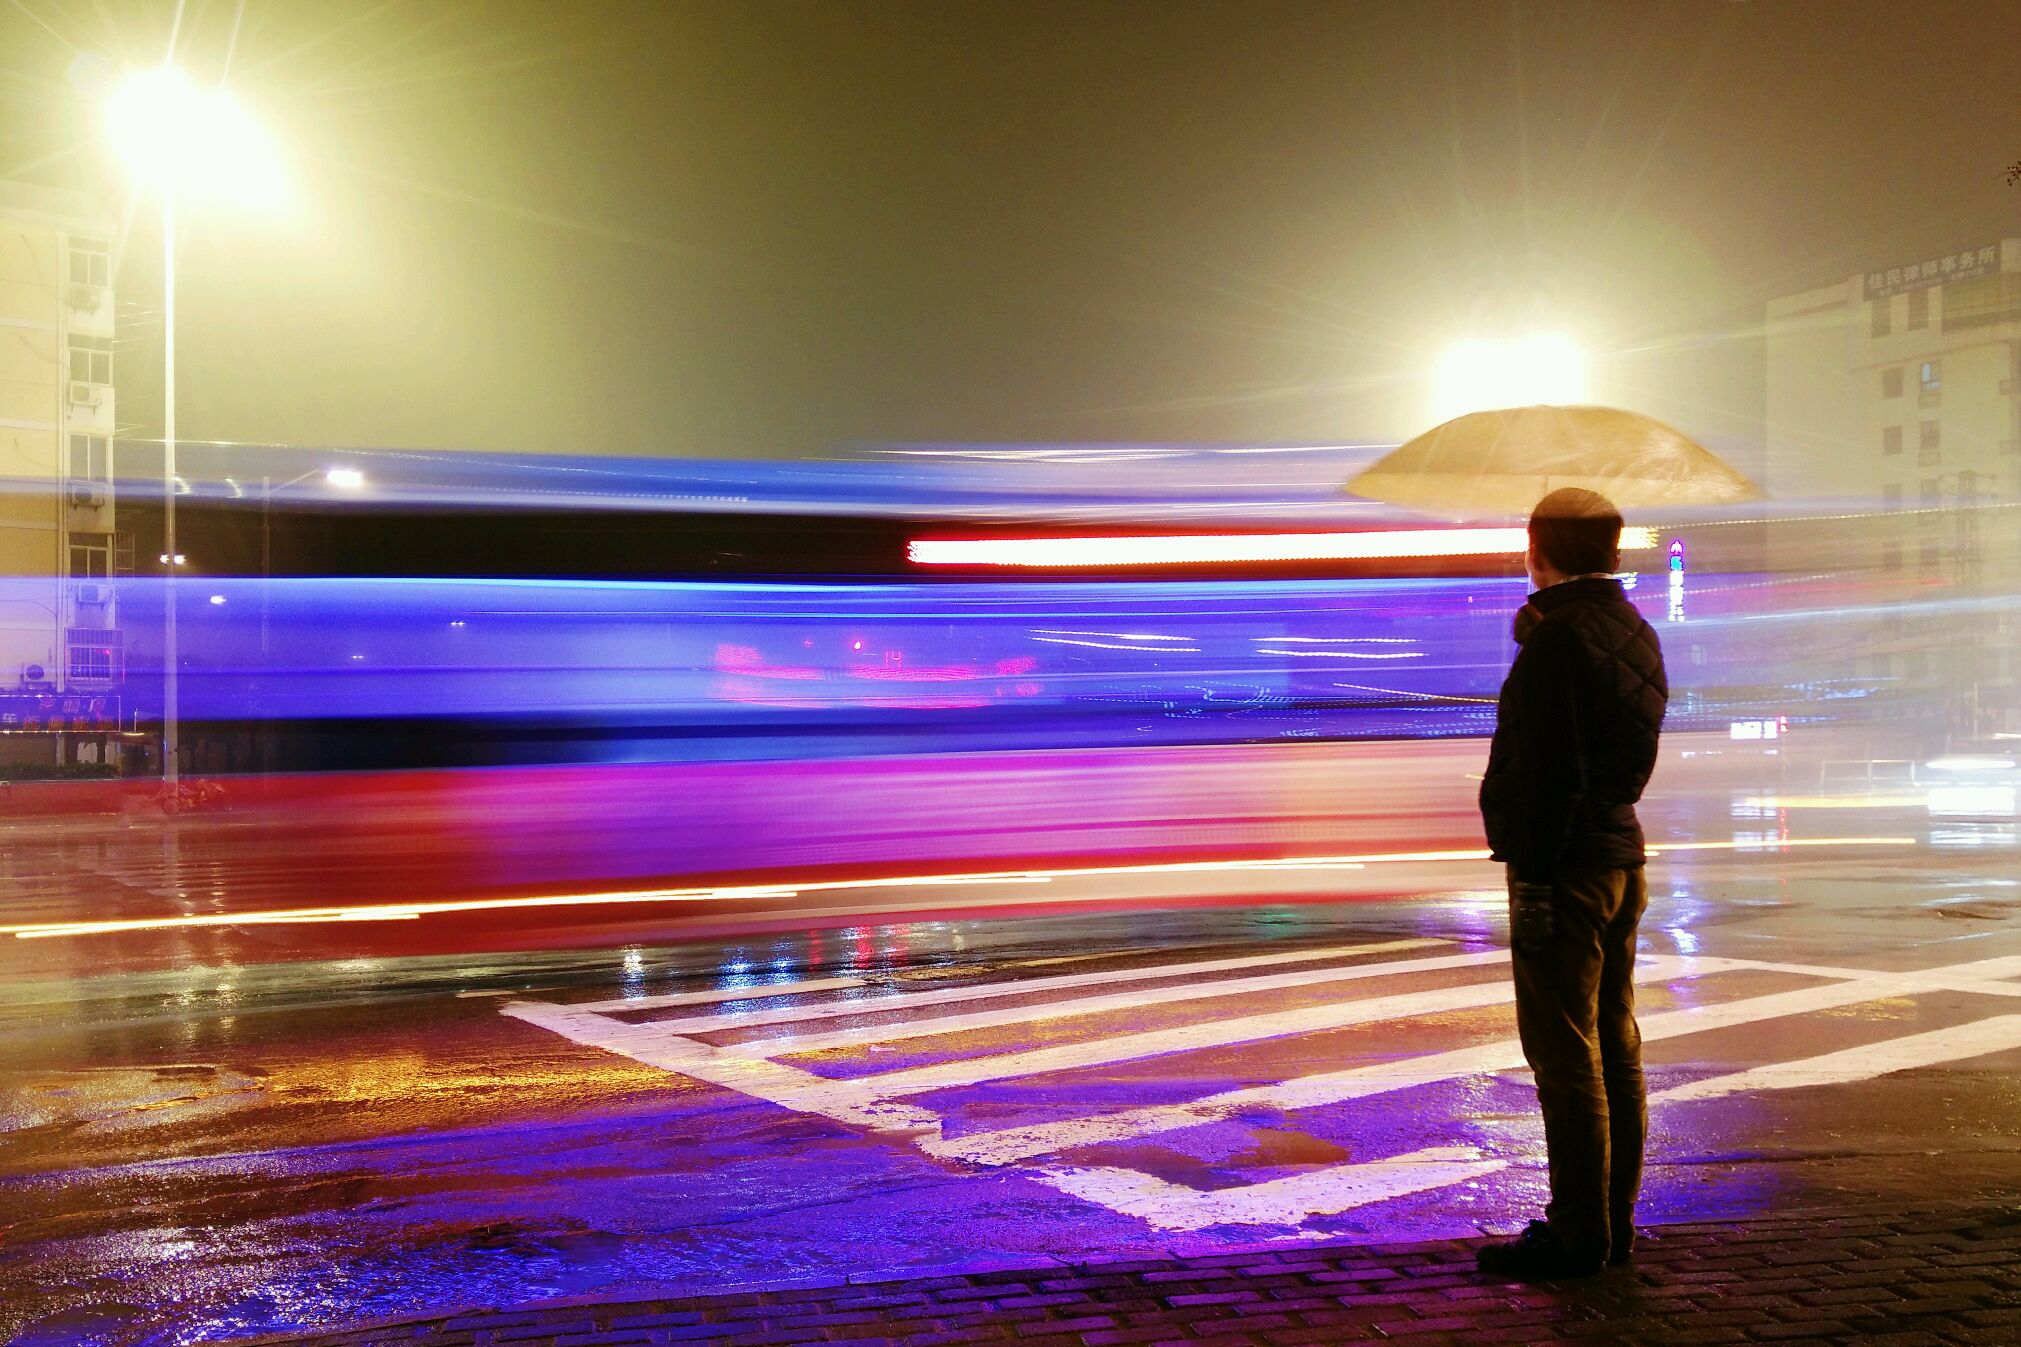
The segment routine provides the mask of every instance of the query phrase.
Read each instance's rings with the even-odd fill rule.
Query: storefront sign
[[[116,696],[89,696],[76,694],[0,693],[0,732],[58,732],[102,733],[118,730],[120,721],[120,703]]]
[[[1971,279],[1999,272],[2000,266],[2000,246],[1994,244],[1947,254],[1910,265],[1871,270],[1865,275],[1864,298],[1871,300],[1960,280]]]

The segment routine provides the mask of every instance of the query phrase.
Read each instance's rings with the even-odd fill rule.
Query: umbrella
[[[1346,490],[1358,496],[1412,508],[1461,516],[1525,513],[1545,494],[1566,486],[1599,491],[1620,508],[1725,504],[1761,498],[1754,484],[1702,446],[1668,426],[1640,414],[1605,407],[1540,405],[1470,413],[1441,424],[1387,454],[1347,483]]]

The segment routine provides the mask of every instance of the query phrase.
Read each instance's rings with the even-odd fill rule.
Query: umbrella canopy
[[[1672,428],[1643,415],[1612,408],[1588,406],[1532,406],[1470,413],[1443,423],[1394,450],[1349,481],[1344,489],[1358,496],[1424,511],[1471,517],[1527,512],[1545,494],[1563,487],[1580,487],[1602,493],[1620,508],[1725,504],[1761,498],[1754,484],[1702,446]]]

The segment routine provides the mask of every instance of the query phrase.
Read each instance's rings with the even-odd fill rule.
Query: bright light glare
[[[242,103],[221,87],[198,85],[179,69],[167,66],[127,73],[114,87],[104,106],[104,129],[107,139],[137,182],[149,190],[261,209],[276,209],[286,198],[286,183],[277,146]]]
[[[1522,552],[1528,543],[1525,529],[1518,527],[1312,533],[914,540],[908,546],[908,559],[922,565],[1093,568],[1123,566],[1472,556]],[[1643,525],[1623,529],[1621,544],[1623,551],[1646,550],[1656,545],[1653,529]]]
[[[204,928],[261,924],[412,919],[416,915],[624,904],[697,903],[799,897],[804,892],[933,888],[949,885],[1029,884],[1035,881],[1087,877],[1319,869],[1357,869],[1372,864],[1483,862],[1491,857],[1486,849],[1453,849],[1346,855],[1325,855],[1104,865],[1006,871],[907,875],[862,879],[826,879],[795,883],[714,888],[640,890],[373,904],[350,907],[277,909],[245,912],[211,912],[147,918],[0,925],[0,934],[22,939],[62,938],[133,931]],[[1911,846],[1918,840],[1907,835],[1670,843],[1647,848],[1652,855],[1686,851],[1742,851],[1824,847]],[[1104,901],[1105,895],[1096,891],[1064,901]],[[1029,903],[1029,896],[1019,895],[1010,901]]]
[[[2016,759],[2000,756],[1964,754],[1944,756],[1933,759],[1926,764],[1931,771],[2010,771],[2016,767]]]
[[[1541,404],[1576,405],[1590,402],[1590,362],[1584,350],[1570,338],[1560,333],[1538,332],[1513,341],[1476,339],[1461,342],[1448,350],[1440,359],[1434,371],[1431,408],[1434,424],[1474,411]]]
[[[332,468],[325,473],[325,480],[332,486],[348,490],[362,489],[366,480],[364,475],[360,470],[345,468]]]

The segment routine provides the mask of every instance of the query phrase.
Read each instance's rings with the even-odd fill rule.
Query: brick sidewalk
[[[1811,1215],[1659,1227],[1638,1247],[1635,1265],[1590,1280],[1525,1287],[1485,1278],[1473,1269],[1473,1243],[1296,1246],[1198,1257],[1027,1263],[1012,1267],[881,1273],[752,1286],[713,1295],[606,1302],[560,1301],[508,1311],[460,1312],[320,1334],[254,1339],[258,1343],[350,1347],[395,1343],[432,1347],[623,1347],[681,1343],[736,1347],[799,1343],[928,1345],[1013,1342],[1035,1347],[1161,1343],[1255,1345],[1388,1341],[1415,1347],[1452,1343],[1846,1343],[1888,1346],[2021,1343],[2021,1202],[1997,1206],[1933,1207],[1885,1215]]]

